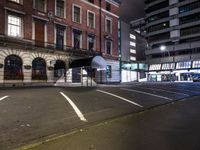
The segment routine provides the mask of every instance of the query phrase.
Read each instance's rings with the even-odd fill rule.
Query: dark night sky
[[[122,4],[121,2],[121,5],[120,15],[122,19],[123,20],[127,22],[131,22],[130,21],[138,19],[144,17],[144,0],[121,0]]]

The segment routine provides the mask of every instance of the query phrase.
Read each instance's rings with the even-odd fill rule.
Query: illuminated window
[[[131,56],[130,59],[130,60],[135,61],[136,61],[136,57]]]
[[[130,38],[132,39],[136,39],[136,36],[132,34],[130,34]]]
[[[130,44],[130,46],[134,46],[135,48],[136,44],[136,43],[131,41]]]
[[[11,15],[8,15],[8,35],[10,36],[17,37],[21,37],[22,36],[21,32],[22,28],[22,21],[20,17]]]
[[[107,65],[106,72],[106,74],[107,78],[111,78],[112,76],[112,69],[111,65]]]
[[[152,64],[154,65],[150,65],[149,70],[151,71],[156,70],[160,70],[161,68],[161,64]]]
[[[166,63],[168,64],[163,64],[162,66],[162,70],[166,70],[175,69],[175,63]]]
[[[193,61],[193,68],[200,68],[200,61]]]
[[[10,0],[10,1],[18,3],[22,3],[22,0]]]
[[[136,54],[136,50],[132,49],[130,49],[130,53],[135,54]]]
[[[186,69],[191,68],[191,62],[178,62],[176,66],[176,69]]]

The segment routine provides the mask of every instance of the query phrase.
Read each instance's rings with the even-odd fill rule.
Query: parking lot
[[[11,89],[0,90],[0,147],[4,150],[15,148],[43,139],[49,138],[51,136],[67,133],[84,127],[103,122],[110,119],[115,118],[129,114],[151,109],[158,106],[189,98],[195,96],[200,95],[200,83],[136,83],[132,85],[111,87],[105,86],[94,88],[84,87],[62,88],[57,87],[41,88]]]

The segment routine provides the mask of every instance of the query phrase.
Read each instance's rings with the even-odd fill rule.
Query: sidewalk
[[[129,115],[121,118],[106,122],[86,128],[70,134],[55,138],[51,140],[43,142],[37,144],[31,148],[25,147],[22,149],[35,150],[200,150],[200,145],[199,141],[200,137],[199,133],[200,131],[200,118],[199,120],[200,112],[200,104],[199,97],[194,97],[184,101],[175,102],[175,104],[171,104],[159,107],[152,110],[147,111],[136,114]]]

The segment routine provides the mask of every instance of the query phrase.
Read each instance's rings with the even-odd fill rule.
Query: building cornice
[[[116,2],[113,0],[104,0],[107,2],[115,6],[116,7],[120,7],[120,4]]]
[[[13,12],[23,15],[27,14],[25,12],[14,9],[8,7],[4,7],[4,9],[9,11]]]
[[[32,16],[33,18],[41,20],[48,22],[50,20],[39,16],[33,15]]]

